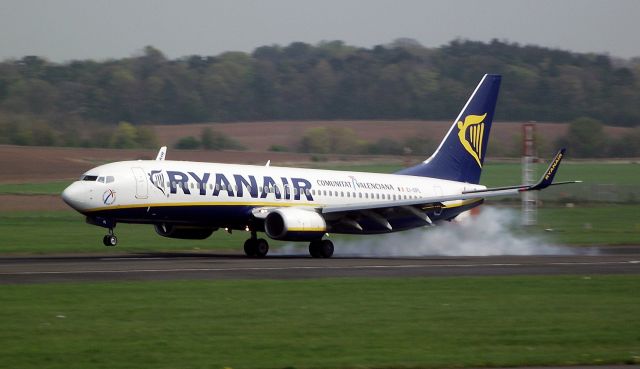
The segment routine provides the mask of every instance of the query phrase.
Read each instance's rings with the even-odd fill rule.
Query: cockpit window
[[[98,176],[87,175],[83,175],[81,178],[82,181],[96,181],[98,177]]]
[[[98,177],[97,181],[101,183],[105,183],[105,179],[102,175],[101,177]]]
[[[109,183],[114,182],[115,179],[114,176],[107,176],[106,179],[106,183]]]

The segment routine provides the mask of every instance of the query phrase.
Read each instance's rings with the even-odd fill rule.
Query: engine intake
[[[321,238],[327,230],[327,225],[323,217],[314,211],[296,208],[281,208],[273,211],[268,214],[265,220],[265,232],[271,239],[290,241],[309,241]]]
[[[162,223],[164,224],[156,224],[154,225],[156,233],[164,237],[170,238],[183,239],[197,239],[199,240],[208,238],[217,228],[198,227],[190,226],[185,226],[170,224]]]

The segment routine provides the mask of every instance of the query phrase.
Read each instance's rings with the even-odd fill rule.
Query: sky
[[[411,38],[428,47],[438,47],[458,38],[480,41],[501,40],[581,52],[607,53],[612,56],[626,58],[640,56],[640,1],[634,0],[440,0],[272,0],[268,1],[222,0],[0,0],[0,60],[36,55],[58,62],[82,59],[102,60],[137,55],[147,45],[154,46],[171,58],[193,55],[216,55],[226,51],[253,51],[256,47],[275,44],[284,45],[297,41],[315,44],[322,41],[342,40],[351,45],[365,47],[389,43],[398,38]]]

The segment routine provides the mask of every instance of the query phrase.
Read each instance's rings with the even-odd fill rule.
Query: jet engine
[[[156,224],[154,225],[156,233],[164,237],[180,239],[199,239],[199,240],[208,238],[217,228],[187,226],[164,223],[160,224]]]
[[[314,211],[296,208],[279,208],[269,213],[265,220],[265,232],[271,239],[290,241],[308,241],[320,239],[327,232],[327,225],[323,217]]]

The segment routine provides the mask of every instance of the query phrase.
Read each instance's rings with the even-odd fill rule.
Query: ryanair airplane
[[[85,216],[87,223],[107,228],[109,233],[102,239],[105,246],[116,246],[117,239],[113,231],[117,223],[153,224],[158,235],[181,239],[205,239],[218,229],[248,231],[251,235],[243,245],[247,256],[264,257],[270,249],[267,240],[258,237],[257,232],[264,232],[270,239],[309,242],[309,254],[314,257],[329,258],[333,253],[335,245],[325,237],[328,233],[355,234],[376,234],[400,231],[451,220],[463,212],[480,205],[484,198],[513,195],[526,191],[541,190],[553,184],[553,179],[564,153],[564,149],[557,154],[538,184],[495,188],[487,188],[479,184],[501,79],[500,75],[485,75],[476,88],[433,155],[421,164],[390,174],[321,170],[267,166],[239,165],[165,160],[166,147],[161,148],[156,160],[125,161],[107,164],[89,170],[63,191],[62,197],[67,204]]]

